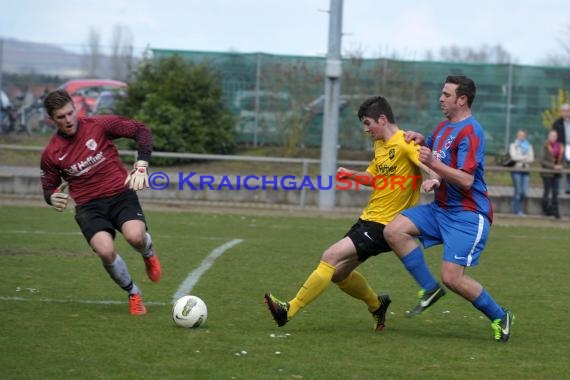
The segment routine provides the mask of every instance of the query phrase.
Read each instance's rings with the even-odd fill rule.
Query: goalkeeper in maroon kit
[[[66,207],[70,195],[76,203],[75,219],[88,243],[101,260],[104,267],[111,277],[129,296],[130,313],[134,315],[146,314],[140,290],[133,281],[126,264],[115,250],[114,238],[116,230],[120,231],[128,243],[143,256],[148,277],[154,282],[159,282],[161,275],[160,263],[154,251],[151,237],[148,232],[144,215],[135,191],[148,187],[148,165],[152,150],[152,133],[148,127],[137,121],[117,116],[78,117],[72,99],[65,90],[56,90],[46,96],[44,103],[48,116],[57,126],[57,130],[48,143],[41,156],[41,179],[45,201],[61,213]],[[124,168],[113,140],[121,137],[133,139],[137,142],[138,156],[133,169],[129,172]],[[69,185],[69,196],[65,191]]]

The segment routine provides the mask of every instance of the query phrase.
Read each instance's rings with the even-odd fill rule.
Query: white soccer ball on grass
[[[187,295],[178,299],[173,305],[172,314],[173,319],[176,325],[188,328],[196,328],[205,324],[208,314],[207,307],[204,301],[199,297],[192,295]]]

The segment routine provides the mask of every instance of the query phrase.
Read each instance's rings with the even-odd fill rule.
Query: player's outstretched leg
[[[439,299],[445,295],[445,289],[438,283],[436,288],[429,291],[423,289],[419,291],[418,296],[419,294],[419,301],[415,308],[410,311],[407,311],[406,314],[408,317],[412,317],[421,313],[435,303]]]
[[[501,319],[497,319],[492,322],[492,328],[494,332],[494,337],[495,341],[500,342],[506,342],[509,340],[511,333],[511,328],[514,323],[515,317],[513,313],[510,310],[504,309],[506,315]]]
[[[149,233],[145,233],[145,248],[143,252],[142,252],[146,270],[147,275],[149,279],[153,282],[159,282],[161,278],[161,267],[160,262],[153,248],[152,239]]]
[[[391,300],[388,294],[383,294],[377,297],[380,303],[380,307],[376,310],[371,313],[374,319],[374,327],[376,332],[382,331],[385,327],[386,313],[391,302]]]
[[[279,327],[284,326],[288,321],[287,313],[288,315],[289,304],[280,300],[276,298],[270,293],[265,293],[264,301],[270,311],[273,318]]]

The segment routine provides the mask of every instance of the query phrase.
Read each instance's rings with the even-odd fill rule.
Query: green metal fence
[[[488,153],[503,153],[518,129],[526,129],[535,148],[539,148],[547,133],[542,123],[542,112],[549,108],[558,89],[570,89],[570,68],[560,68],[511,65],[400,61],[396,60],[347,58],[343,60],[343,74],[341,88],[339,146],[351,149],[368,149],[371,143],[362,133],[356,115],[359,105],[369,96],[380,94],[387,97],[393,106],[397,121],[401,128],[429,133],[443,117],[439,108],[438,99],[446,75],[466,75],[474,79],[477,85],[477,96],[473,105],[473,112],[485,128]],[[239,142],[255,145],[273,144],[297,146],[319,146],[321,141],[325,58],[275,55],[256,53],[247,54],[166,50],[152,49],[155,59],[177,54],[188,60],[206,64],[219,72],[222,82],[225,103],[237,116],[236,130]]]

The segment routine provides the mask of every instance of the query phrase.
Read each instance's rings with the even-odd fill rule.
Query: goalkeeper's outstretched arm
[[[127,175],[124,182],[129,188],[137,191],[149,187],[148,179],[149,177],[149,163],[152,151],[152,132],[146,125],[136,120],[116,116],[106,119],[107,123],[103,126],[109,136],[112,138],[124,137],[133,139],[137,144],[137,160]]]

